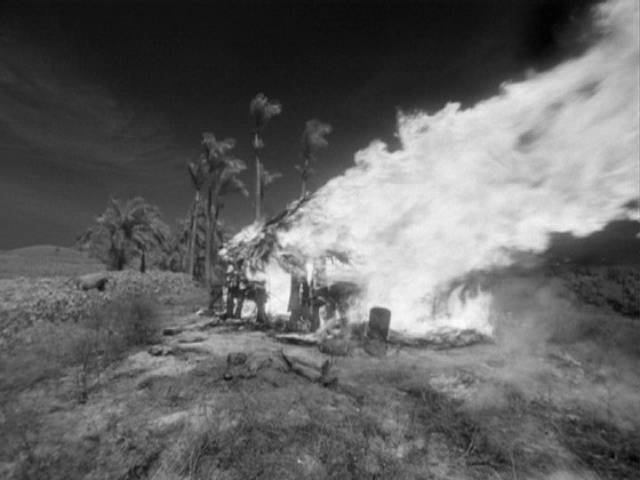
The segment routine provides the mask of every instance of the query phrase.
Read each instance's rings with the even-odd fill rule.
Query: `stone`
[[[227,357],[227,365],[230,366],[236,366],[245,364],[248,358],[247,354],[243,352],[232,352],[234,353],[229,353]]]
[[[83,290],[88,291],[86,290],[96,289],[103,292],[109,279],[109,277],[104,273],[93,273],[89,274],[83,275],[77,278],[77,285]]]
[[[185,328],[177,327],[168,327],[164,329],[163,330],[163,335],[168,336],[174,336],[179,334],[183,332]]]
[[[165,356],[173,354],[173,350],[170,346],[166,345],[153,345],[148,349],[148,353],[153,356]]]

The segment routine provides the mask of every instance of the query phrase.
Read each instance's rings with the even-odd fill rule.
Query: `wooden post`
[[[386,342],[389,333],[391,313],[388,309],[381,307],[371,307],[369,314],[369,319],[367,333],[367,337],[372,340],[381,340]]]

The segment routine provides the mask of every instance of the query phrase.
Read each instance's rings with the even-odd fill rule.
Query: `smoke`
[[[350,252],[354,259],[351,272],[365,288],[364,306],[381,305],[392,309],[392,328],[420,333],[446,325],[489,332],[490,293],[480,292],[474,297],[461,291],[447,297],[443,308],[433,308],[452,283],[473,272],[511,266],[516,252],[540,252],[547,248],[551,232],[570,232],[579,237],[602,229],[609,221],[629,215],[623,205],[638,196],[639,180],[639,3],[629,0],[602,4],[593,13],[599,39],[585,54],[521,82],[504,84],[501,94],[465,110],[453,102],[434,114],[422,112],[398,116],[399,150],[392,152],[379,140],[355,155],[355,166],[326,184],[299,213],[294,228],[280,235],[282,244],[319,258],[328,248]],[[348,273],[336,267],[329,273],[335,280]]]

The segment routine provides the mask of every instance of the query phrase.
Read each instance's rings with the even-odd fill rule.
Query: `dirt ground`
[[[348,357],[328,357],[313,347],[285,345],[249,326],[209,327],[208,320],[193,314],[175,318],[167,314],[167,323],[185,330],[165,337],[152,353],[141,349],[104,372],[85,404],[79,404],[71,393],[70,378],[42,382],[21,396],[21,415],[2,414],[5,432],[11,433],[3,449],[6,478],[148,478],[163,479],[196,478],[431,478],[637,478],[640,466],[638,450],[640,408],[638,375],[619,369],[620,356],[594,355],[594,347],[575,342],[571,344],[546,344],[538,348],[508,347],[495,343],[438,351],[390,346],[383,357],[372,357],[356,345]],[[286,369],[280,353],[318,365],[329,359],[338,382],[325,387]],[[229,378],[227,355],[243,351],[249,358]]]
[[[565,316],[561,329],[541,320],[539,303],[549,303],[548,291],[541,290],[512,312],[517,283],[494,295],[502,307],[494,341],[455,349],[410,348],[391,344],[378,357],[367,354],[359,337],[350,338],[351,350],[346,356],[326,355],[314,346],[299,346],[277,342],[271,331],[257,330],[251,323],[219,325],[217,320],[185,312],[188,306],[175,302],[160,311],[165,332],[155,345],[136,349],[103,370],[91,385],[86,400],[80,403],[74,391],[74,369],[42,377],[3,405],[0,427],[4,439],[0,448],[0,478],[31,479],[542,479],[640,479],[640,377],[638,347],[640,326],[633,320],[607,312],[587,311],[568,317],[555,300],[553,314]],[[306,377],[291,369],[284,357],[319,367],[327,361],[332,381]],[[241,359],[230,366],[229,356]]]

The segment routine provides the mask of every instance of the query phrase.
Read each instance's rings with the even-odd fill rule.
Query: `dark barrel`
[[[382,307],[374,307],[370,308],[367,336],[370,339],[374,339],[386,341],[389,333],[391,312],[390,310]]]

